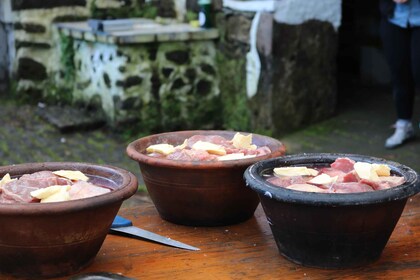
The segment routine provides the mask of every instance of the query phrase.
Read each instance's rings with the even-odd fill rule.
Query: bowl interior
[[[272,153],[265,155],[246,159],[227,161],[197,161],[193,162],[189,161],[182,161],[170,160],[163,158],[156,158],[148,156],[145,151],[148,146],[155,144],[162,143],[175,144],[177,145],[182,144],[185,139],[195,135],[217,135],[225,137],[227,139],[232,139],[237,132],[235,131],[209,130],[192,130],[190,131],[179,131],[162,133],[148,136],[138,139],[130,143],[127,148],[127,153],[129,157],[136,161],[148,164],[165,166],[177,168],[182,168],[186,167],[195,169],[196,168],[228,168],[238,166],[248,166],[260,160],[280,156],[285,153],[285,146],[279,141],[270,137],[257,134],[253,134],[253,143],[259,147],[264,146],[268,146]],[[249,132],[240,132],[248,136]]]
[[[0,214],[34,214],[46,213],[44,214],[71,211],[76,211],[108,204],[118,201],[122,201],[132,196],[137,191],[137,178],[131,173],[125,170],[112,166],[73,162],[48,162],[44,163],[29,163],[14,165],[0,167],[0,178],[9,173],[11,177],[17,178],[23,175],[41,171],[72,170],[77,170],[82,172],[90,178],[92,183],[104,186],[111,189],[111,192],[98,196],[75,200],[55,203],[22,203],[0,204]]]
[[[391,161],[379,158],[369,156],[353,154],[325,153],[315,153],[313,154],[299,154],[264,160],[256,163],[248,168],[244,175],[249,187],[261,194],[282,201],[300,203],[311,205],[353,205],[377,203],[406,198],[420,192],[420,184],[418,174],[412,169],[404,165]],[[391,168],[391,173],[400,176],[404,176],[406,180],[402,185],[388,189],[371,192],[351,193],[341,194],[320,193],[297,191],[279,187],[267,182],[264,177],[264,174],[271,174],[274,167],[301,166],[325,166],[332,163],[339,157],[347,157],[356,161],[361,161],[370,163],[385,164]]]

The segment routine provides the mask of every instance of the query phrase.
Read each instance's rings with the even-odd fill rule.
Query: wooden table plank
[[[136,279],[290,279],[419,279],[420,275],[420,196],[418,195],[409,200],[401,218],[386,247],[379,261],[370,265],[354,269],[330,270],[303,267],[287,260],[279,254],[264,214],[260,205],[252,219],[237,225],[218,227],[190,227],[177,225],[161,220],[152,204],[120,209],[120,214],[132,220],[134,225],[200,248],[200,251],[188,251],[141,240],[112,235],[107,237],[100,251],[91,266],[85,269],[80,273],[99,272],[108,272],[117,273]]]
[[[339,278],[356,279],[415,279],[420,277],[420,196],[415,196],[409,200],[405,210],[379,261],[371,265],[355,269],[337,270],[326,270],[303,267],[288,261],[280,255],[272,237],[271,231],[260,206],[253,218],[244,223],[231,226],[208,228],[200,228],[175,225],[162,220],[158,216],[154,206],[138,207],[124,210],[120,213],[128,218],[133,219],[135,225],[192,245],[201,248],[199,252],[192,252],[143,241],[116,236],[109,236],[93,265],[85,271],[101,271],[106,267],[108,271],[119,273],[129,277],[147,279],[270,279],[274,278],[293,279],[309,278],[314,279],[335,279]]]

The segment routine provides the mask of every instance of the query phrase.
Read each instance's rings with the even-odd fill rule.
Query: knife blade
[[[167,237],[162,236],[152,232],[133,226],[132,222],[127,219],[117,215],[114,219],[110,229],[110,233],[117,234],[122,234],[153,241],[162,244],[174,247],[183,249],[196,251],[201,249],[192,246],[172,239]]]

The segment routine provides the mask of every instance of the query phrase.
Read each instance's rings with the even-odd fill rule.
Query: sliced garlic
[[[226,151],[222,146],[214,144],[210,142],[201,141],[197,141],[192,147],[192,149],[197,150],[204,150],[211,154],[220,155],[226,155]]]
[[[283,176],[314,176],[318,175],[318,171],[317,170],[305,167],[280,167],[278,168],[274,168],[274,170],[273,170],[276,175]]]
[[[13,179],[11,178],[9,173],[8,173],[3,176],[3,177],[0,181],[0,188],[2,187],[9,182],[16,180],[17,179]]]
[[[238,132],[239,133],[236,133],[232,139],[232,143],[235,148],[242,149],[246,149],[253,150],[257,149],[257,147],[256,145],[252,145],[252,134],[244,135]]]
[[[56,202],[66,201],[70,200],[70,196],[66,189],[62,189],[61,190],[45,198],[40,201],[41,203]]]
[[[43,188],[30,192],[31,196],[40,199],[45,199],[63,190],[65,191],[69,190],[70,186],[68,185],[54,185],[44,188]]]
[[[219,161],[236,160],[242,159],[251,158],[255,157],[257,155],[246,155],[243,153],[231,153],[233,154],[222,155],[224,156],[219,156],[218,159]]]
[[[181,150],[186,148],[188,143],[188,139],[185,139],[183,143],[181,145],[175,146],[175,149],[177,149]]]
[[[380,176],[390,176],[391,174],[391,170],[389,166],[385,164],[372,164],[373,168],[379,177]]]
[[[326,191],[316,186],[308,184],[294,184],[289,186],[288,185],[287,189],[298,190],[298,191],[313,192],[324,192]]]
[[[315,177],[308,181],[306,182],[319,185],[325,185],[330,184],[336,181],[338,177],[339,176],[336,176],[332,177],[327,174],[323,173]]]
[[[160,144],[155,144],[150,146],[146,148],[146,152],[149,153],[159,153],[164,155],[168,155],[174,152],[175,150],[174,146],[169,144],[165,144],[164,143]]]
[[[362,179],[372,180],[374,181],[379,179],[378,175],[373,165],[369,163],[365,162],[356,162],[354,165],[354,169],[359,177]]]
[[[89,179],[87,176],[80,171],[68,170],[59,170],[57,171],[53,171],[54,174],[58,176],[62,177],[75,181],[81,180],[82,181],[88,181]]]

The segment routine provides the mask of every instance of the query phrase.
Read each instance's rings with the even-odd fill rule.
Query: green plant
[[[74,41],[73,38],[60,33],[60,49],[61,55],[60,60],[62,68],[62,72],[64,81],[68,83],[73,81],[75,76],[75,72],[74,57],[75,54],[73,45]]]

